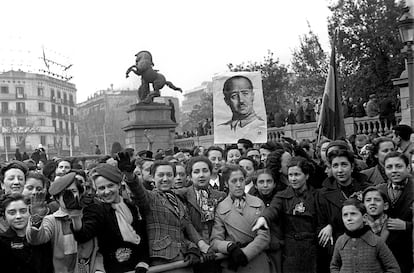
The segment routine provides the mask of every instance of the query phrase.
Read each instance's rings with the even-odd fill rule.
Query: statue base
[[[122,128],[126,133],[126,148],[132,148],[136,151],[139,151],[148,149],[148,141],[144,134],[145,129],[149,129],[153,139],[152,149],[154,152],[158,149],[166,149],[174,147],[175,129],[178,125],[171,120],[171,107],[167,105],[159,103],[140,103],[131,105],[127,111],[128,117],[128,121],[126,126]]]

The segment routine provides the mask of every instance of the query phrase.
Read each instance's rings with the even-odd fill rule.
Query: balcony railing
[[[402,117],[401,118],[401,113],[397,113],[396,116],[396,122],[393,124],[388,123],[385,119],[385,121],[380,121],[379,116],[371,117],[354,118],[355,132],[355,134],[367,134],[367,135],[375,133],[379,134],[383,134],[388,131],[391,131],[393,126],[397,124],[401,121]]]
[[[27,95],[26,94],[16,93],[16,99],[26,99],[27,97]]]
[[[15,113],[16,116],[28,116],[28,111],[26,110],[16,110]]]

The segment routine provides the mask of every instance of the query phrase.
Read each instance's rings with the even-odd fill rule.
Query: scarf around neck
[[[139,244],[141,239],[139,235],[137,235],[135,231],[131,225],[133,221],[133,217],[131,212],[130,210],[124,202],[122,198],[121,197],[121,201],[119,203],[115,203],[111,204],[112,208],[115,210],[115,213],[117,221],[123,240],[137,245]]]

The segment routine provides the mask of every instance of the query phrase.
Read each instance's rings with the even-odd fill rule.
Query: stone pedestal
[[[393,82],[394,86],[398,86],[400,89],[401,111],[401,115],[402,119],[400,123],[401,124],[411,125],[412,123],[412,119],[410,111],[410,98],[408,82],[408,71],[406,70],[404,71],[403,71],[399,78],[393,80]]]
[[[126,133],[126,147],[135,149],[137,151],[148,149],[148,142],[144,135],[144,130],[149,129],[154,140],[152,150],[173,148],[174,144],[175,130],[177,123],[174,123],[171,119],[171,107],[167,105],[158,103],[144,104],[145,103],[132,104],[127,111],[128,115],[128,119],[127,126],[122,128]]]

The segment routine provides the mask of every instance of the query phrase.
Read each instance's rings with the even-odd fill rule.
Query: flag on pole
[[[336,35],[334,35],[332,46],[331,56],[329,69],[324,91],[321,109],[321,113],[318,122],[318,142],[320,137],[324,136],[330,139],[335,140],[341,137],[346,137],[343,113],[341,101],[341,95],[340,91],[337,86],[336,67],[335,49]]]

